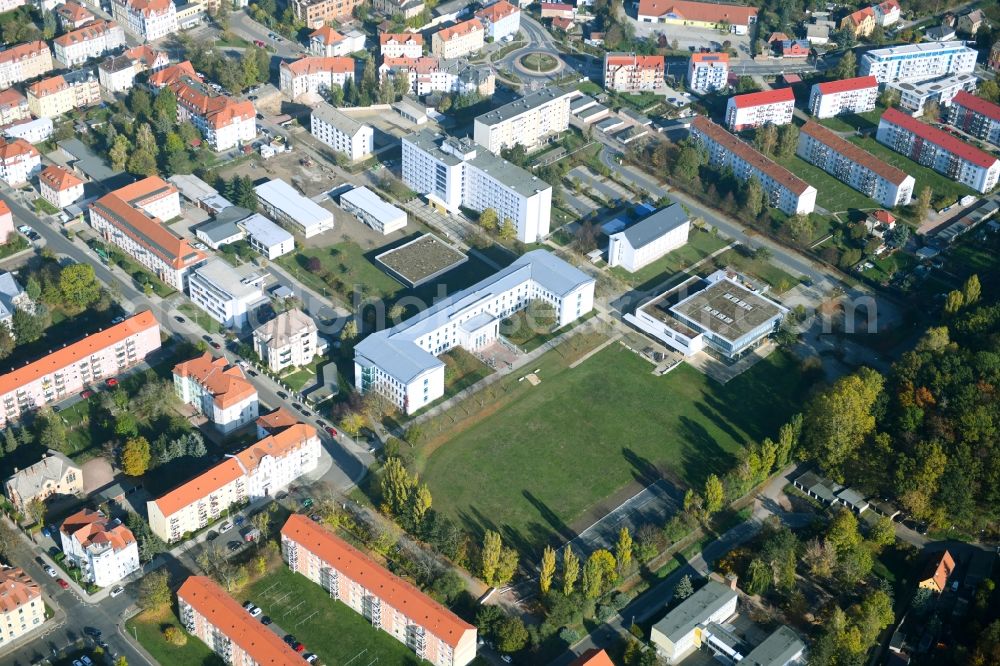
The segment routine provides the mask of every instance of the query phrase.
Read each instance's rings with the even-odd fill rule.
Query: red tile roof
[[[39,586],[20,568],[0,567],[0,611],[7,612],[14,611],[35,599],[39,599],[41,595]]]
[[[789,102],[794,103],[795,100],[793,91],[789,88],[774,89],[739,95],[730,98],[737,108],[747,108],[772,104]]]
[[[14,46],[0,52],[0,64],[25,59],[38,57],[44,52],[51,56],[51,52],[47,44],[42,41],[35,41]]]
[[[635,67],[641,69],[657,69],[662,70],[664,67],[664,56],[643,55],[616,53],[606,55],[606,65],[617,67]]]
[[[355,62],[353,58],[347,57],[304,57],[291,63],[283,62],[280,67],[288,69],[293,74],[297,76],[321,72],[354,73],[355,69]]]
[[[362,585],[365,589],[425,628],[429,632],[452,647],[457,646],[465,634],[476,629],[409,583],[392,574],[365,554],[303,515],[293,513],[282,528],[282,536],[298,544],[352,580]]]
[[[0,138],[0,161],[5,163],[16,158],[32,157],[40,155],[39,151],[31,144],[21,138],[17,138],[10,140],[4,138]]]
[[[458,37],[464,36],[474,32],[483,30],[483,26],[477,17],[469,20],[458,23],[450,27],[438,31],[435,36],[446,42]]]
[[[325,45],[330,45],[342,41],[345,37],[328,25],[323,25],[309,35],[310,40],[317,38]]]
[[[476,12],[475,16],[489,21],[495,23],[507,17],[520,12],[520,9],[505,0],[499,0],[499,1]]]
[[[987,117],[1000,122],[1000,105],[995,104],[974,95],[966,91],[962,90],[953,98],[953,103],[976,113]]]
[[[593,648],[580,655],[577,659],[572,662],[569,666],[615,666],[604,649]]]
[[[257,425],[272,434],[282,431],[289,427],[298,423],[298,418],[282,406],[267,414],[259,416],[256,422]]]
[[[152,69],[157,66],[164,66],[169,63],[169,59],[166,53],[152,49],[147,44],[125,50],[124,55],[134,62],[142,62],[146,69]]]
[[[75,24],[87,20],[93,20],[96,16],[81,5],[75,2],[67,2],[57,7],[55,11],[66,20]]]
[[[13,107],[27,106],[27,101],[24,95],[14,88],[9,88],[0,92],[0,109],[7,109]]]
[[[190,61],[184,61],[165,68],[150,75],[149,80],[150,85],[157,87],[162,87],[170,85],[179,81],[186,76],[196,78],[196,73],[194,68]]]
[[[728,53],[716,52],[710,53],[696,53],[692,54],[690,60],[696,63],[704,62],[705,63],[729,63],[729,58]]]
[[[821,94],[833,94],[878,87],[878,83],[876,77],[872,76],[863,76],[832,81],[816,84]]]
[[[124,4],[132,11],[140,13],[146,16],[153,14],[162,14],[168,12],[173,3],[172,0],[124,0]]]
[[[909,176],[903,171],[879,159],[855,144],[841,137],[821,124],[810,120],[801,128],[801,132],[812,137],[853,162],[862,165],[891,183],[899,185]]]
[[[881,209],[876,211],[873,216],[878,222],[891,226],[895,224],[896,218],[889,212],[885,210]]]
[[[28,87],[27,91],[29,95],[39,98],[57,93],[66,89],[69,85],[62,75],[55,76],[40,80]]]
[[[243,372],[238,366],[230,365],[225,357],[213,358],[212,353],[206,352],[202,356],[177,364],[173,369],[173,374],[185,378],[193,379],[213,396],[213,400],[220,408],[225,409],[257,394],[256,388],[247,380]]]
[[[62,167],[56,165],[52,165],[43,170],[39,176],[39,181],[55,191],[61,192],[83,184],[83,181],[75,175]]]
[[[380,45],[384,45],[390,42],[401,44],[413,43],[423,45],[423,36],[418,33],[381,33],[379,36],[379,41]]]
[[[945,550],[938,559],[929,562],[921,581],[932,580],[934,585],[939,592],[943,592],[947,584],[948,579],[952,574],[956,568],[956,564],[949,551]]]
[[[935,145],[971,163],[984,168],[989,168],[998,162],[998,158],[982,151],[956,138],[950,134],[925,123],[921,122],[897,109],[891,107],[882,116],[882,121],[898,126]]]
[[[430,56],[423,56],[418,58],[413,58],[401,57],[397,58],[387,57],[383,59],[383,65],[391,69],[395,69],[413,71],[419,74],[425,74],[436,71],[440,68],[440,62],[438,58]]]
[[[118,24],[113,21],[109,22],[102,19],[98,19],[90,24],[56,38],[53,43],[63,47],[67,47],[88,41],[103,38],[105,34],[118,27]]]
[[[112,193],[133,206],[142,206],[178,192],[176,187],[168,183],[158,176],[149,176],[117,189]]]
[[[112,522],[100,512],[85,508],[65,519],[59,530],[68,537],[75,540],[85,549],[92,545],[109,544],[115,552],[122,550],[132,543],[136,542],[134,535],[126,526],[116,521]]]
[[[755,7],[704,2],[696,2],[688,0],[639,0],[638,15],[659,16],[672,14],[679,18],[693,21],[717,23],[726,22],[731,24],[744,26],[749,25],[752,17],[756,17],[758,11]]]

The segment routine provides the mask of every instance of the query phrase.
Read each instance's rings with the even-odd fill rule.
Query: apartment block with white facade
[[[977,89],[978,79],[975,75],[964,73],[940,77],[924,81],[914,82],[899,81],[886,84],[888,88],[897,90],[899,94],[899,100],[898,107],[915,116],[923,116],[927,103],[932,102],[937,103],[939,112],[947,109],[956,95],[963,91],[971,93]],[[936,122],[940,119],[936,116],[927,120]]]
[[[252,312],[267,301],[260,286],[263,280],[260,276],[254,275],[249,276],[240,272],[223,259],[215,257],[193,270],[189,276],[188,291],[191,301],[224,327],[239,330],[246,326]]]
[[[36,78],[50,71],[54,68],[52,53],[47,43],[43,41],[35,41],[12,46],[0,52],[0,89],[5,89],[16,83]]]
[[[796,154],[804,160],[818,167],[887,208],[910,204],[915,184],[914,178],[871,154],[816,122],[809,121],[801,128]]]
[[[318,352],[318,340],[317,327],[313,319],[299,309],[294,308],[279,314],[275,318],[254,330],[253,341],[255,351],[272,372],[278,373],[290,367],[303,367],[309,365]]]
[[[475,117],[473,135],[476,143],[497,155],[502,149],[521,144],[529,150],[538,146],[544,141],[567,130],[569,126],[570,102],[577,92],[555,87],[547,87],[532,93]]]
[[[734,96],[729,98],[726,111],[726,126],[730,131],[737,132],[762,126],[767,124],[784,125],[792,122],[795,101],[793,92],[791,88],[781,88]]]
[[[384,58],[420,58],[423,54],[424,43],[423,36],[419,33],[379,33],[380,54]]]
[[[26,98],[21,92],[13,88],[9,88],[0,92],[0,126],[5,126],[19,121],[31,119],[31,115]]]
[[[53,42],[56,60],[65,67],[72,67],[86,63],[89,59],[99,57],[124,45],[125,37],[123,29],[117,23],[99,19],[83,27],[55,38]]]
[[[691,90],[702,94],[727,89],[730,68],[728,53],[694,53],[689,60],[687,75],[687,87]]]
[[[351,161],[357,161],[373,153],[374,130],[371,126],[358,121],[325,102],[321,102],[312,108],[310,130],[311,134],[335,151],[344,155]]]
[[[718,169],[732,168],[735,177],[743,182],[754,176],[760,181],[767,196],[768,203],[789,215],[808,214],[814,211],[817,190],[746,143],[713,122],[705,116],[696,116],[691,126],[691,134],[708,152],[709,164]]]
[[[393,58],[385,57],[378,70],[380,79],[387,77],[408,76],[411,94],[423,96],[436,92],[467,94],[474,93],[487,97],[492,96],[495,90],[495,75],[489,67],[474,65],[464,60],[459,60],[442,63],[438,57],[424,56],[417,58]]]
[[[64,346],[37,360],[20,366],[0,377],[0,428],[19,420],[22,414],[77,394],[92,383],[99,383],[142,361],[152,352],[160,348],[160,331],[158,323],[150,311],[146,310],[128,318],[123,322],[92,334],[76,342]]]
[[[56,165],[52,165],[43,170],[39,175],[39,184],[40,192],[43,198],[57,208],[62,209],[74,203],[82,198],[84,194],[84,185],[83,181],[67,169]]]
[[[876,135],[877,141],[922,165],[933,169],[951,179],[964,184],[981,193],[989,192],[1000,180],[1000,159],[956,138],[950,134],[918,120],[897,109],[891,108],[882,115]]]
[[[664,86],[665,62],[663,56],[643,55],[632,53],[609,53],[605,53],[603,67],[605,89],[621,92],[632,92],[657,90]]]
[[[433,55],[446,59],[453,59],[468,56],[481,50],[485,43],[485,31],[482,22],[477,18],[472,18],[435,32],[431,37],[431,51]]]
[[[283,94],[294,100],[302,95],[309,94],[315,95],[323,93],[335,85],[343,87],[347,79],[355,80],[355,60],[349,57],[304,57],[292,62],[282,62],[279,67],[279,88]]]
[[[349,31],[345,34],[341,34],[328,25],[323,25],[308,36],[310,55],[321,57],[336,57],[345,56],[365,49],[366,38],[363,32],[355,30]]]
[[[475,15],[483,24],[486,30],[486,36],[495,42],[516,36],[520,28],[520,8],[504,0],[499,0],[477,11]]]
[[[457,346],[472,352],[493,343],[498,339],[500,321],[527,307],[532,300],[541,299],[554,307],[557,327],[564,326],[590,312],[593,306],[595,280],[563,260],[544,250],[535,250],[525,254],[506,268],[468,288],[439,301],[419,314],[391,328],[371,334],[355,347],[355,386],[361,394],[378,391],[390,399],[406,414],[411,414],[444,395],[444,364],[437,356]]]
[[[137,542],[132,532],[118,520],[110,520],[101,512],[86,508],[64,519],[59,531],[62,550],[66,557],[82,574],[83,580],[104,588],[120,581],[140,568]]]
[[[457,139],[426,129],[402,138],[402,180],[410,187],[427,198],[429,203],[441,210],[457,213],[462,206],[481,212],[488,208],[495,209],[500,223],[510,217],[517,230],[517,238],[523,242],[530,243],[546,236],[549,232],[552,188],[549,184],[527,171],[505,161],[467,139]]]
[[[823,119],[830,118],[843,114],[859,114],[874,110],[878,99],[879,89],[879,83],[874,76],[864,76],[813,84],[809,101],[809,109],[812,116]]]
[[[219,519],[223,510],[237,504],[277,495],[304,474],[316,469],[321,453],[321,444],[315,428],[308,424],[299,423],[267,436],[240,452],[228,455],[213,467],[146,505],[152,532],[168,543],[178,541],[187,533],[192,533]]]
[[[687,243],[690,230],[690,217],[681,204],[675,203],[654,213],[625,229],[609,236],[608,263],[610,267],[621,266],[629,272],[634,272]]]
[[[391,573],[364,553],[303,515],[292,514],[281,529],[282,556],[292,571],[302,574],[330,593],[331,603],[341,602],[372,623],[374,627],[399,641],[415,652],[418,659],[427,661],[435,666],[464,666],[476,658],[477,630],[414,586]]]
[[[43,625],[45,621],[45,605],[39,585],[25,573],[23,569],[0,565],[0,647],[7,646],[12,641]]]
[[[952,101],[952,105],[947,115],[948,123],[968,134],[982,140],[987,141],[996,146],[1000,146],[1000,105],[995,104],[967,92],[963,91],[957,94]]]
[[[0,139],[0,179],[12,187],[18,187],[26,183],[41,170],[41,160],[39,151],[32,145],[23,139],[17,138],[12,140]]]
[[[111,0],[112,15],[115,21],[123,27],[125,31],[141,41],[152,42],[178,31],[178,25],[175,3],[171,0]]]
[[[977,50],[966,46],[962,41],[936,43],[928,42],[889,47],[867,51],[861,58],[858,73],[862,76],[875,76],[880,84],[896,81],[918,81],[952,74],[973,73],[977,58]]]
[[[204,415],[223,433],[229,433],[254,421],[258,415],[258,396],[256,388],[247,380],[242,370],[237,366],[230,365],[224,357],[214,358],[207,352],[201,356],[178,364],[173,369],[175,393],[184,404],[192,405]]]

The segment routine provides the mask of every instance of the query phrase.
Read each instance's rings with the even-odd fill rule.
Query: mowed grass
[[[125,625],[130,636],[136,636],[140,644],[161,664],[169,664],[173,666],[222,666],[225,662],[205,644],[193,636],[186,634],[188,639],[184,646],[179,647],[165,641],[162,631],[168,624],[181,628],[180,620],[169,606],[163,607],[145,611],[130,619]]]
[[[709,473],[721,474],[732,467],[743,444],[775,434],[806,390],[794,360],[779,351],[724,387],[685,364],[662,377],[652,376],[652,365],[615,342],[571,370],[557,347],[534,365],[542,382],[535,387],[513,375],[482,401],[486,416],[478,419],[477,405],[456,408],[467,412],[442,415],[447,439],[428,455],[418,451],[417,467],[432,491],[435,508],[455,518],[471,531],[500,530],[506,541],[527,554],[536,554],[544,544],[569,539],[576,533],[569,526],[599,517],[618,503],[612,497],[638,489],[665,475],[679,484],[700,488]]]
[[[817,167],[809,163],[794,154],[791,158],[775,160],[780,164],[800,178],[817,189],[817,204],[831,212],[839,212],[851,209],[859,209],[863,210],[876,209],[881,207],[878,203]]]
[[[851,137],[850,140],[878,158],[897,167],[906,173],[913,176],[915,180],[914,198],[918,195],[924,187],[930,187],[933,193],[933,201],[944,200],[952,202],[968,194],[979,196],[974,190],[964,185],[951,180],[940,174],[911,160],[907,157],[888,148],[879,143],[875,139],[867,137]]]

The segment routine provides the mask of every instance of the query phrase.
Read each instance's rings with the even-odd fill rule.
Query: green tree
[[[746,182],[744,193],[744,204],[745,208],[753,219],[757,219],[763,211],[765,203],[765,195],[763,187],[759,179],[755,176],[751,176]]]
[[[976,94],[980,97],[994,103],[1000,102],[1000,85],[994,80],[983,80]]]
[[[82,309],[95,302],[100,298],[101,289],[96,277],[92,266],[88,264],[71,264],[62,269],[59,281],[60,289],[65,303],[75,309]]]
[[[502,547],[496,573],[495,585],[504,585],[510,582],[514,577],[516,573],[519,561],[518,553],[515,549],[508,547]]]
[[[962,292],[958,290],[953,290],[947,294],[944,306],[944,312],[948,315],[954,315],[962,309],[964,305],[964,297]]]
[[[617,578],[616,569],[617,565],[614,557],[609,550],[599,549],[591,553],[583,567],[581,586],[585,597],[589,599],[596,599],[606,592],[615,582]]]
[[[854,78],[857,73],[857,58],[852,50],[848,50],[844,52],[834,72],[835,78],[844,79]]]
[[[365,63],[362,75],[360,90],[361,95],[366,95],[369,99],[377,98],[378,92],[378,81],[376,71],[376,67],[374,58],[368,58]]]
[[[114,140],[108,154],[112,169],[116,171],[122,171],[125,169],[131,147],[128,138],[123,135],[118,135]]]
[[[502,552],[502,541],[500,535],[496,532],[491,530],[487,530],[484,537],[480,560],[480,576],[485,583],[492,586],[496,583],[498,569]]]
[[[5,359],[12,354],[16,346],[16,342],[12,334],[11,328],[6,325],[0,325],[0,360]]]
[[[420,483],[413,494],[411,504],[411,518],[413,523],[418,526],[422,525],[425,518],[432,505],[432,495],[426,483]]]
[[[49,407],[44,407],[37,412],[36,419],[37,439],[40,446],[57,451],[64,451],[66,447],[67,430],[66,425],[62,418]]]
[[[831,545],[839,554],[862,543],[861,536],[858,530],[858,521],[852,511],[845,509],[840,509],[835,514],[827,530],[826,543]]]
[[[965,282],[962,289],[963,301],[965,307],[968,307],[978,302],[981,295],[981,285],[977,274],[972,274]]]
[[[488,232],[497,232],[498,218],[496,211],[492,208],[485,208],[480,214],[478,222],[479,222],[479,226]]]
[[[382,507],[385,512],[398,517],[410,501],[410,496],[414,489],[414,481],[405,468],[401,460],[396,457],[387,459],[382,471],[381,487],[383,502]]]
[[[27,503],[27,512],[37,524],[44,524],[47,511],[47,506],[44,500],[38,498],[34,498]]]
[[[918,222],[924,221],[930,210],[933,192],[929,186],[924,186],[918,194],[917,200],[912,204],[914,209],[914,214]]]
[[[874,565],[874,560],[871,550],[863,544],[857,544],[842,552],[838,551],[836,572],[839,579],[849,585],[856,585],[866,578],[871,572]]]
[[[250,55],[249,57],[245,54],[241,62],[242,88],[250,88],[258,82],[260,74],[256,57]]]
[[[136,119],[143,120],[151,118],[151,99],[148,91],[141,87],[133,87],[130,92],[127,101],[127,107]]]
[[[799,135],[799,127],[793,123],[790,123],[781,127],[778,134],[777,156],[782,159],[786,159],[790,158],[795,154],[798,143]]]
[[[619,531],[618,540],[615,546],[615,558],[620,569],[625,572],[631,564],[633,552],[633,540],[627,526],[623,526]]]
[[[505,217],[498,234],[500,239],[508,241],[514,240],[517,236],[517,230],[513,220],[509,217]]]
[[[164,87],[158,93],[152,105],[153,116],[161,120],[169,127],[176,125],[178,116],[176,93],[169,87]]]
[[[803,435],[805,450],[818,461],[823,469],[837,480],[842,481],[844,477],[842,467],[860,448],[864,440],[875,428],[874,405],[883,388],[883,378],[876,372],[866,367],[857,372],[837,380],[830,389],[819,394],[811,400],[803,418]]]
[[[146,150],[136,149],[132,153],[128,160],[127,167],[128,172],[135,175],[146,176],[156,175],[157,171],[156,158],[154,154]]]
[[[869,533],[869,542],[875,547],[879,549],[891,545],[895,542],[895,525],[892,520],[885,516],[879,516],[871,526]]]
[[[4,452],[8,454],[13,453],[18,447],[18,441],[13,426],[8,425],[4,430]]]
[[[563,563],[562,588],[563,593],[566,597],[572,595],[579,576],[579,559],[571,547],[567,546],[564,550]]]
[[[768,123],[755,129],[754,134],[754,146],[761,152],[767,155],[773,154],[778,143],[778,128],[772,123]]]
[[[687,143],[681,147],[673,168],[673,175],[678,178],[690,182],[694,180],[698,177],[700,168],[707,160],[703,152],[693,144]]]
[[[16,339],[19,344],[34,342],[41,338],[47,325],[46,319],[38,314],[32,314],[26,310],[20,309],[15,309],[12,318],[13,329]]]
[[[746,593],[753,595],[759,595],[765,593],[770,587],[772,580],[772,572],[770,567],[760,558],[754,558],[750,563],[748,567],[747,576],[748,580],[745,586]]]
[[[352,319],[351,321],[346,322],[340,333],[340,340],[344,342],[350,342],[356,340],[358,336],[358,327],[356,321]]]
[[[725,497],[725,491],[722,483],[718,476],[714,474],[710,474],[705,483],[705,505],[706,511],[710,514],[714,514],[721,510],[723,506]]]
[[[684,575],[678,582],[674,589],[674,599],[683,600],[689,597],[694,593],[692,581],[690,575]]]
[[[496,631],[497,647],[501,652],[509,654],[517,652],[523,649],[527,644],[529,635],[524,623],[520,618],[512,617],[505,617],[498,625]]]
[[[543,595],[547,595],[550,590],[556,567],[556,556],[555,551],[552,547],[547,545],[543,551],[540,569],[539,580],[539,584],[540,590]]]
[[[123,472],[127,475],[136,477],[145,474],[149,467],[151,456],[149,441],[144,437],[131,437],[126,441],[123,447],[121,457],[121,463]]]
[[[143,608],[149,609],[163,607],[171,602],[171,592],[168,583],[167,573],[161,570],[155,571],[142,577],[140,581],[139,588],[138,604]]]

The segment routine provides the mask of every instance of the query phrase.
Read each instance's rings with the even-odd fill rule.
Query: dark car
[[[303,408],[302,410],[301,408],[301,412],[305,417],[309,417],[313,414],[308,410]]]
[[[214,531],[209,531],[206,536],[207,540],[210,541],[214,540],[214,539],[218,538],[219,534],[213,530]]]
[[[202,334],[202,339],[206,342],[210,343],[213,341],[210,335],[204,334],[203,336]]]
[[[276,499],[281,500],[282,500],[288,497],[288,493],[283,491],[281,492],[280,492],[276,495]]]
[[[264,625],[269,625],[273,622],[272,621],[270,617],[265,615],[260,618],[260,622]]]
[[[239,550],[241,546],[241,543],[237,541],[232,541],[228,542],[227,547],[230,552],[235,552]]]
[[[288,398],[288,396],[285,392],[281,391],[277,391],[276,394],[279,398],[283,399],[283,400]]]
[[[85,635],[90,636],[95,639],[101,639],[102,633],[99,629],[92,627],[84,627],[83,631]]]
[[[328,427],[328,424],[322,419],[317,419],[316,421],[317,425],[324,428]]]
[[[184,323],[185,321],[184,317],[179,316],[175,316],[174,319],[179,323]]]
[[[286,634],[283,639],[286,644],[293,645],[297,642],[294,636],[290,634]]]
[[[312,521],[317,522],[321,522],[322,518],[319,514],[314,513],[309,516]]]
[[[221,346],[218,342],[214,341],[210,342],[210,346],[217,350],[221,348]]]
[[[247,369],[247,373],[252,377],[257,377],[258,375],[259,374],[255,371],[251,369]]]
[[[295,402],[296,403],[292,403],[292,407],[296,409],[297,410],[301,411],[303,410],[303,406],[299,403]]]

